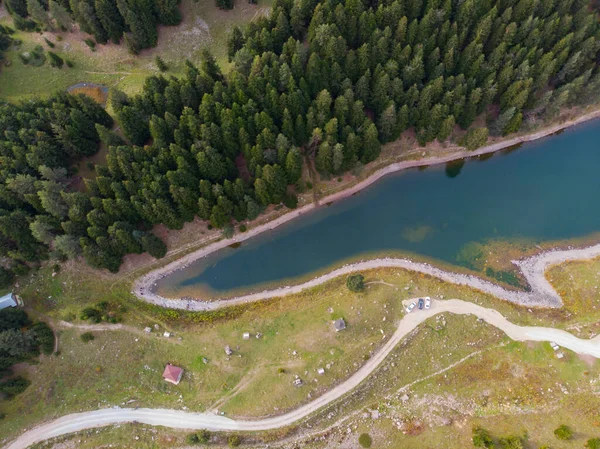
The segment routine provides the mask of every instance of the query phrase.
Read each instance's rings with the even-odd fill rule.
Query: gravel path
[[[327,405],[349,393],[368,377],[380,365],[399,342],[425,320],[438,314],[446,312],[463,315],[474,315],[505,332],[511,339],[519,341],[553,341],[562,346],[578,353],[600,358],[600,336],[590,340],[580,339],[565,331],[551,328],[523,326],[519,326],[510,322],[495,310],[460,300],[454,299],[433,302],[430,310],[417,310],[404,316],[398,324],[397,329],[380,350],[349,378],[313,401],[283,415],[252,421],[242,420],[238,421],[209,413],[196,413],[166,409],[131,409],[111,408],[73,414],[65,416],[27,431],[5,449],[24,449],[33,444],[54,437],[90,428],[101,427],[118,423],[135,422],[181,429],[206,429],[214,431],[256,431],[277,429],[291,425],[307,417]]]

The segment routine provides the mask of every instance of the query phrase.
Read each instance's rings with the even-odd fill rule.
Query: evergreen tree
[[[233,28],[232,32],[227,41],[227,47],[229,62],[231,62],[237,51],[241,49],[245,42],[243,34],[239,27],[237,25]]]
[[[171,26],[178,25],[181,21],[181,14],[178,8],[179,0],[156,0],[156,7],[158,22],[164,25]]]
[[[215,2],[216,6],[220,9],[227,10],[233,9],[233,0],[215,0]]]
[[[27,13],[33,20],[42,25],[47,29],[52,29],[50,19],[47,12],[38,0],[27,0]]]
[[[108,37],[113,43],[118,44],[122,37],[125,30],[125,23],[117,7],[116,3],[112,0],[95,0],[95,8],[98,19],[106,31]]]
[[[58,27],[66,31],[70,31],[73,26],[73,20],[71,16],[65,7],[61,4],[54,0],[49,0],[49,13],[52,18],[55,22]]]

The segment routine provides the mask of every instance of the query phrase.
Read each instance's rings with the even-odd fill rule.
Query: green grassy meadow
[[[117,405],[184,408],[201,411],[217,409],[232,417],[257,417],[284,412],[310,400],[353,373],[390,336],[402,314],[400,300],[426,294],[435,298],[459,298],[496,308],[512,320],[522,324],[553,325],[573,330],[600,315],[537,311],[533,313],[464,287],[447,284],[433,278],[395,269],[365,271],[367,291],[357,294],[349,292],[340,278],[306,292],[240,309],[230,316],[211,316],[198,323],[200,314],[172,314],[139,304],[129,292],[129,280],[66,264],[55,276],[48,265],[29,276],[18,289],[28,307],[39,314],[84,325],[78,317],[82,307],[104,301],[117,305],[126,330],[94,331],[95,340],[84,344],[79,337],[83,330],[59,329],[59,354],[44,358],[37,364],[22,368],[33,382],[23,395],[0,405],[0,412],[8,415],[0,423],[1,435],[13,435],[37,422],[77,411]],[[396,348],[383,367],[352,395],[333,406],[337,411],[330,420],[328,408],[318,415],[323,426],[372,404],[384,404],[399,388],[444,369],[476,351],[483,353],[438,376],[421,382],[437,395],[445,391],[460,398],[476,398],[478,389],[499,388],[485,397],[495,406],[473,407],[462,413],[470,420],[482,418],[490,422],[509,412],[502,407],[510,390],[527,407],[545,406],[545,397],[539,395],[538,386],[559,379],[579,391],[589,387],[598,366],[571,354],[559,362],[546,344],[531,345],[511,342],[499,331],[472,318],[446,314],[441,322],[432,318]],[[167,361],[183,367],[187,371],[180,386],[167,385],[160,376]],[[332,330],[332,319],[345,317],[349,328],[337,334]],[[574,310],[587,296],[576,294],[568,299],[567,310]],[[599,270],[594,260],[589,268],[577,268],[584,277]],[[296,375],[304,380],[304,386],[296,389],[291,385]],[[143,333],[144,326],[160,326],[150,334]],[[229,359],[223,350],[227,344],[235,351]],[[161,336],[165,329],[175,334],[168,339]],[[253,334],[251,340],[242,340],[244,331]],[[327,368],[324,375],[316,374],[319,367]],[[264,335],[258,339],[253,336],[258,332]]]
[[[180,6],[183,18],[182,23],[175,27],[160,27],[158,47],[144,51],[138,56],[131,56],[124,45],[98,45],[93,52],[82,40],[88,36],[83,33],[30,33],[17,31],[13,37],[22,41],[20,46],[4,53],[11,65],[0,70],[0,98],[16,101],[37,96],[45,96],[56,90],[63,90],[79,82],[92,82],[111,87],[117,86],[128,93],[138,92],[147,76],[160,73],[153,61],[158,55],[170,66],[166,76],[180,74],[186,59],[198,64],[203,49],[208,48],[224,68],[228,67],[226,45],[228,33],[234,25],[243,26],[255,17],[268,11],[273,0],[260,0],[256,6],[242,0],[238,0],[234,9],[230,11],[218,10],[210,0],[184,0]],[[18,57],[19,53],[30,51],[37,45],[41,45],[45,51],[51,50],[74,63],[74,67],[52,68],[47,61],[42,67],[25,66]],[[0,24],[12,26],[12,20],[8,14],[0,14]],[[49,48],[44,37],[55,43],[55,48]]]

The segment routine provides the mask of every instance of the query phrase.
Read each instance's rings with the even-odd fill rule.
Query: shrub
[[[364,276],[360,274],[355,274],[357,275],[352,275],[347,278],[346,284],[348,289],[353,292],[358,292],[363,290],[364,288]]]
[[[522,437],[516,436],[510,436],[502,438],[499,441],[500,447],[503,449],[523,449],[524,447],[524,440]]]
[[[162,72],[166,72],[168,69],[168,65],[164,62],[160,56],[156,56],[155,58],[155,62],[157,66],[158,69]]]
[[[370,435],[366,433],[364,433],[359,436],[358,441],[361,447],[366,448],[370,448],[372,444],[372,439]]]
[[[215,2],[216,6],[220,9],[227,10],[233,9],[234,4],[233,0],[215,0]]]
[[[563,424],[553,431],[556,438],[563,441],[568,440],[572,438],[573,434],[572,430],[567,426]]]
[[[68,66],[66,67],[73,68],[74,66],[74,64],[71,60],[67,59],[66,58],[65,63]]]
[[[246,232],[247,230],[247,226],[245,224],[241,224],[239,227],[239,231],[242,232]]]
[[[31,324],[31,322],[27,314],[23,309],[17,308],[7,308],[0,310],[0,332],[12,329],[20,329]]]
[[[298,199],[296,195],[292,193],[285,195],[283,202],[285,206],[291,209],[295,209],[296,208],[298,203]]]
[[[13,272],[2,267],[0,267],[0,288],[6,288],[10,286],[12,284],[14,280],[14,276]]]
[[[228,439],[228,446],[231,447],[237,447],[241,444],[241,440],[239,436],[237,435],[231,435]]]
[[[44,38],[44,40],[46,43],[50,48],[54,48],[55,46],[55,44],[51,41],[46,38]]]
[[[186,443],[189,445],[195,445],[199,444],[199,439],[196,433],[191,433],[186,436]]]
[[[58,68],[62,68],[64,64],[64,60],[59,56],[55,53],[51,51],[48,51],[48,55],[50,59],[50,65],[53,67]]]
[[[222,236],[227,239],[233,237],[234,233],[234,229],[232,225],[230,224],[226,224],[228,225],[225,225],[222,231]]]
[[[473,151],[483,146],[487,143],[489,132],[485,126],[481,128],[474,128],[470,129],[462,139],[460,143],[469,151]]]
[[[11,399],[15,396],[23,392],[31,383],[28,379],[19,376],[0,383],[0,392],[4,394],[7,399]]]
[[[93,51],[95,51],[96,43],[95,41],[89,38],[86,38],[84,41],[87,46]]]
[[[96,323],[100,323],[102,319],[102,315],[101,311],[93,307],[87,307],[82,310],[80,317],[83,320],[89,320]]]
[[[313,186],[312,182],[308,181],[306,183],[307,190],[308,188],[309,190],[313,188]]]
[[[34,48],[34,50],[30,52],[27,62],[29,64],[36,67],[42,66],[45,63],[46,57],[44,53],[44,50],[42,46],[39,45]]]
[[[205,429],[202,429],[196,434],[200,444],[207,444],[210,440],[211,435],[209,431]]]
[[[131,33],[125,33],[124,36],[124,40],[129,54],[134,55],[138,55],[140,51],[140,47],[139,45],[133,37]]]
[[[592,438],[594,439],[589,439],[586,443],[585,447],[589,449],[600,449],[600,438]]]
[[[37,322],[32,328],[35,334],[37,342],[39,345],[41,350],[44,354],[49,355],[54,351],[54,345],[55,341],[54,334],[51,328],[44,322]]]
[[[10,269],[17,276],[22,276],[29,273],[31,271],[31,267],[23,262],[17,261],[15,262],[14,262]]]
[[[89,332],[84,332],[86,333],[81,334],[80,339],[85,343],[87,343],[95,339],[95,337],[93,333]]]
[[[474,447],[489,448],[493,448],[493,442],[489,432],[481,427],[478,426],[473,428],[473,434],[472,439]]]
[[[24,31],[31,31],[35,29],[36,25],[36,24],[33,20],[29,19],[25,19],[15,14],[13,17],[14,22],[15,26],[16,29]]]
[[[19,53],[18,56],[21,61],[24,65],[27,65],[29,62],[29,58],[30,58],[28,54],[24,53]]]

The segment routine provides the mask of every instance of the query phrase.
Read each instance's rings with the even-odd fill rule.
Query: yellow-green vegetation
[[[146,50],[137,56],[130,55],[125,45],[97,45],[94,52],[84,42],[85,35],[81,33],[30,33],[18,31],[12,36],[22,41],[21,46],[4,53],[11,65],[0,70],[0,97],[12,101],[35,96],[44,96],[56,90],[62,90],[79,82],[94,82],[109,87],[116,86],[129,93],[138,92],[147,76],[160,73],[155,61],[155,56],[159,56],[170,66],[166,75],[180,74],[186,58],[197,64],[202,49],[209,48],[222,65],[227,65],[226,45],[228,33],[235,24],[243,26],[255,17],[266,12],[273,0],[259,0],[257,6],[241,0],[232,11],[224,11],[217,9],[212,1],[183,0],[180,7],[184,21],[178,26],[160,28],[158,47]],[[41,68],[23,64],[18,55],[24,52],[31,52],[39,44],[46,51],[51,50],[73,63],[73,67],[51,68],[48,62]],[[0,24],[13,26],[11,17],[6,15],[0,19]],[[54,43],[56,48],[49,48],[44,37]]]
[[[339,429],[326,431],[328,440],[341,446],[356,440],[362,432],[373,436],[373,447],[417,449],[430,447],[459,448],[472,447],[472,428],[477,425],[487,429],[496,443],[501,437],[529,435],[527,448],[537,448],[545,444],[553,448],[581,448],[588,439],[600,435],[598,416],[600,401],[596,396],[600,367],[598,362],[567,352],[563,359],[558,359],[547,343],[528,344],[503,341],[505,345],[495,345],[482,341],[479,347],[488,348],[477,353],[478,345],[469,345],[475,355],[459,363],[455,367],[395,393],[403,384],[398,381],[391,382],[391,370],[380,369],[353,397],[363,397],[356,401],[355,408],[346,406],[329,411],[335,413],[332,423],[357,410]],[[425,326],[405,346],[397,351],[398,360],[402,362],[412,346],[419,346],[422,352],[421,359],[427,360],[429,355],[426,345],[433,345],[436,337]],[[468,318],[446,316],[448,331],[464,345],[467,341],[451,330],[461,323],[470,329],[488,325],[471,323]],[[565,423],[574,430],[573,438],[567,441],[559,441],[553,433],[556,428]],[[445,339],[451,345],[445,349],[458,361],[463,354],[457,354],[450,339]],[[323,447],[322,443],[313,442],[309,440],[303,447],[313,448]],[[403,371],[413,371],[412,359],[403,364]],[[379,418],[373,419],[372,410],[378,410]],[[421,368],[423,375],[428,371]]]
[[[598,298],[598,294],[600,287],[600,258],[591,260],[570,262],[552,267],[547,271],[546,276],[563,300],[565,309],[571,317],[577,317],[577,322],[568,329],[572,332],[589,337],[593,337],[600,332],[600,304]]]
[[[166,407],[206,410],[218,409],[233,417],[259,417],[288,410],[310,400],[351,374],[376,351],[402,315],[400,300],[427,295],[436,299],[459,298],[499,310],[514,323],[572,328],[594,319],[594,313],[574,314],[574,310],[596,310],[586,294],[565,295],[566,311],[529,311],[465,287],[444,283],[435,278],[397,269],[381,269],[364,272],[365,290],[353,294],[342,277],[300,294],[211,314],[176,312],[145,305],[131,298],[130,280],[69,264],[54,274],[49,265],[21,281],[19,292],[33,311],[53,318],[59,333],[59,354],[43,358],[40,364],[28,368],[32,386],[17,398],[2,405],[0,411],[8,416],[0,422],[0,434],[13,435],[37,422],[76,411],[116,405]],[[456,367],[410,388],[428,388],[436,393],[476,398],[466,416],[479,416],[493,422],[499,414],[515,411],[506,405],[513,400],[528,413],[546,404],[546,398],[565,395],[556,384],[562,382],[573,396],[584,378],[589,388],[596,365],[570,354],[558,362],[549,346],[511,343],[500,331],[471,317],[447,315],[429,320],[398,346],[382,367],[352,395],[324,411],[318,419],[323,426],[366,406],[379,408],[382,400],[402,387],[459,363]],[[111,331],[67,328],[56,320],[64,319],[79,325],[82,308],[105,301],[117,312],[125,329]],[[560,280],[556,270],[566,270],[564,278],[573,282],[580,271],[584,286],[597,276],[598,261],[570,264],[550,270],[550,279]],[[180,386],[167,385],[160,376],[167,361],[186,369]],[[332,328],[332,319],[345,318],[349,328],[337,334]],[[297,374],[305,384],[297,389],[291,385]],[[553,396],[539,390],[545,381],[554,392]],[[84,343],[80,335],[91,331],[95,339]],[[479,394],[489,384],[495,385],[485,398]],[[223,350],[228,344],[234,352],[229,358]],[[169,339],[161,335],[166,330],[175,334]],[[154,329],[149,335],[142,330],[147,325]],[[377,432],[368,431],[377,445]],[[317,368],[325,368],[325,374],[319,376]],[[250,340],[242,339],[245,332],[250,333]],[[502,342],[503,349],[492,349]]]
[[[339,279],[324,288],[261,305],[240,314],[236,320],[220,321],[210,325],[179,325],[174,322],[147,335],[140,328],[154,325],[157,320],[143,316],[134,303],[124,300],[127,294],[122,287],[109,292],[107,279],[89,279],[84,285],[65,269],[53,277],[49,271],[40,273],[33,287],[25,287],[23,293],[30,305],[59,318],[76,319],[85,304],[95,304],[102,299],[111,302],[124,301],[129,309],[125,314],[125,324],[138,330],[94,331],[95,339],[86,343],[78,337],[83,331],[68,329],[60,332],[60,354],[46,359],[31,369],[32,386],[18,398],[1,407],[7,418],[0,422],[1,434],[11,434],[44,418],[54,417],[78,410],[126,403],[132,400],[139,406],[163,406],[201,410],[217,406],[232,415],[260,416],[293,407],[306,400],[308,392],[315,396],[355,370],[382,341],[382,332],[389,336],[400,313],[400,304],[389,287],[377,285],[358,295],[348,292],[344,279]],[[162,370],[167,362],[182,366],[186,371],[183,382],[175,388],[161,379]],[[347,320],[348,330],[338,333],[334,331],[331,321],[339,316]],[[291,388],[296,374],[306,382],[303,388]],[[160,336],[165,329],[176,332],[169,340]],[[329,365],[324,376],[318,376],[317,368]],[[227,357],[223,349],[230,345],[234,355]],[[38,291],[41,279],[46,281],[46,289]],[[245,332],[251,332],[250,340],[242,340]]]

